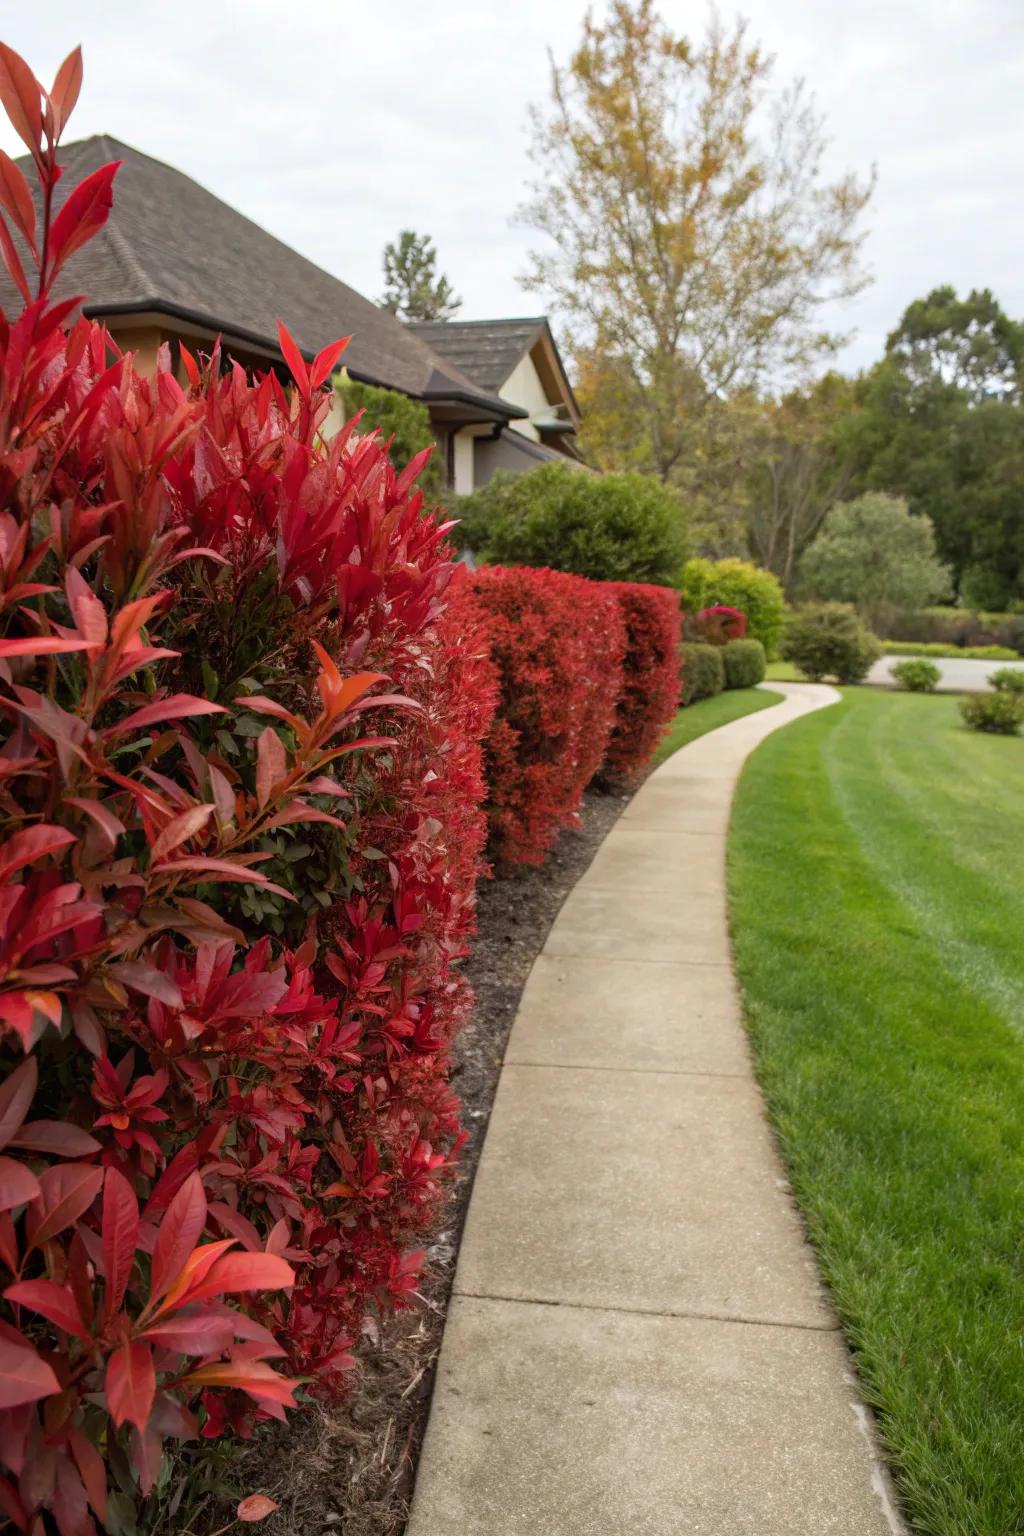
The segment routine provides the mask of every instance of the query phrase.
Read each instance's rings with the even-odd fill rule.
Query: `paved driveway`
[[[984,660],[965,658],[942,658],[930,657],[943,674],[938,687],[944,691],[962,692],[975,691],[990,691],[987,679],[992,672],[1003,667],[1013,666],[1024,672],[1024,660],[1015,662]],[[874,684],[891,685],[891,668],[893,664],[908,658],[897,656],[886,656],[874,664],[868,675],[867,681]]]

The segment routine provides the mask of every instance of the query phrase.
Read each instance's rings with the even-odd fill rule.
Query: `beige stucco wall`
[[[142,375],[148,375],[156,372],[158,350],[165,339],[164,331],[154,326],[118,327],[116,322],[107,327],[112,338],[123,351],[133,353],[135,357],[135,367]]]
[[[520,360],[499,391],[500,397],[511,404],[517,405],[527,410],[531,416],[546,416],[551,414],[551,404],[531,357],[527,355]],[[508,424],[513,430],[535,441],[540,441],[540,435],[531,420],[517,419]]]
[[[466,432],[459,432],[453,436],[453,489],[457,495],[469,494],[475,489],[474,470],[474,437]]]

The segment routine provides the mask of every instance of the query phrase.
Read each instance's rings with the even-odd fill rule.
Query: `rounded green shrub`
[[[680,647],[680,705],[685,706],[720,693],[726,685],[724,654],[725,648],[701,642],[684,642]]]
[[[817,681],[832,676],[842,683],[860,683],[882,653],[879,641],[860,621],[851,606],[840,604],[825,604],[796,611],[789,619],[782,645],[782,656],[793,663],[810,680]]]
[[[687,551],[684,508],[677,494],[654,476],[632,473],[595,475],[566,463],[549,463],[525,474],[498,473],[485,487],[458,501],[456,515],[462,522],[455,532],[456,541],[484,564],[543,567],[600,580],[675,586]]]
[[[988,675],[988,681],[991,687],[998,692],[1019,695],[1024,694],[1024,668],[1016,667],[1003,667]]]
[[[966,724],[970,728],[994,734],[1016,735],[1024,722],[1024,693],[1005,691],[996,691],[988,694],[971,694],[960,700],[960,710]]]
[[[783,629],[785,610],[783,591],[775,575],[748,562],[733,558],[714,561],[702,558],[688,560],[683,568],[681,594],[684,613],[694,615],[707,608],[721,604],[741,610],[746,615],[746,638],[761,641],[768,658],[774,656]]]
[[[727,689],[752,688],[763,681],[766,673],[766,656],[763,644],[757,639],[736,639],[728,642],[722,649],[725,673],[725,685]]]
[[[923,658],[912,658],[897,663],[892,666],[890,675],[900,688],[913,692],[933,692],[941,679],[941,670],[932,662]]]

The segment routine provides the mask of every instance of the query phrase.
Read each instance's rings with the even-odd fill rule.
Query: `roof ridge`
[[[540,325],[549,323],[546,315],[533,316],[496,317],[488,319],[464,320],[454,319],[443,321],[407,321],[403,322],[411,329],[433,327],[457,328],[475,326],[516,325]]]

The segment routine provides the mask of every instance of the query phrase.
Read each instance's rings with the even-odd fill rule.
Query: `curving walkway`
[[[889,1536],[900,1528],[845,1349],[787,1190],[750,1066],[730,960],[725,897],[725,839],[734,785],[745,757],[770,731],[839,697],[824,685],[772,684],[783,702],[705,735],[670,758],[636,795],[561,910],[528,981],[508,1048],[463,1239],[408,1536],[817,1536]]]

